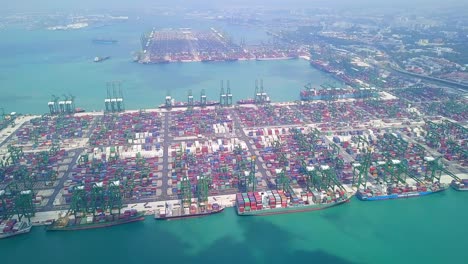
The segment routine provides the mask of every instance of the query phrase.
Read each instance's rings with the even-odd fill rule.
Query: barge
[[[180,204],[169,204],[165,203],[167,204],[161,208],[157,209],[154,216],[155,220],[174,220],[186,218],[194,218],[206,216],[221,213],[225,208],[216,203],[206,205],[202,203],[198,206],[194,204],[189,207],[183,207],[185,208],[180,207]]]

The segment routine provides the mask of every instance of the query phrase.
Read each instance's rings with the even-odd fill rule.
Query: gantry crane
[[[30,218],[35,216],[35,206],[33,202],[35,195],[32,189],[28,189],[30,190],[23,190],[18,193],[15,198],[15,210],[18,217],[19,221],[21,221],[23,217],[27,218],[30,223]]]
[[[187,111],[190,112],[193,110],[194,104],[194,98],[192,94],[192,90],[191,89],[188,91],[187,104]]]
[[[256,189],[257,182],[255,174],[256,172],[256,168],[255,166],[256,156],[254,155],[250,157],[250,165],[248,169],[246,163],[247,165],[248,160],[246,161],[242,159],[238,165],[239,173],[238,171],[239,179],[239,189],[246,192],[253,191],[257,190]]]
[[[364,154],[363,159],[358,162],[352,164],[353,170],[353,182],[352,184],[358,188],[362,186],[364,188],[366,188],[367,184],[367,178],[370,167],[372,160],[371,155],[373,154],[370,152],[368,152]]]
[[[80,185],[78,186],[74,186],[72,189],[72,194],[70,207],[68,211],[67,215],[71,213],[75,216],[75,218],[79,215],[85,215],[87,214],[89,205],[87,192],[85,191],[84,186]]]
[[[451,172],[444,167],[440,160],[441,160],[442,157],[432,158],[434,157],[425,157],[424,159],[424,163],[426,167],[424,178],[428,181],[431,182],[436,182],[434,181],[440,182],[440,179],[442,175],[442,173],[444,173],[448,175],[457,181],[461,181],[461,179]]]
[[[197,199],[199,207],[200,208],[204,208],[208,203],[209,183],[209,178],[203,175],[197,177],[197,190],[196,188],[197,194]]]
[[[221,87],[220,94],[219,105],[222,107],[227,106],[227,96],[224,89],[224,81],[221,81]]]
[[[305,179],[306,184],[306,188],[311,191],[315,190],[313,189],[320,190],[323,188],[321,178],[318,174],[316,168],[313,166],[308,165],[304,159],[300,159],[301,167],[301,172],[306,175],[306,181]]]
[[[17,164],[19,161],[23,156],[24,155],[22,147],[18,147],[10,145],[8,145],[7,149],[9,154],[10,164]]]
[[[330,166],[326,165],[320,165],[318,171],[321,177],[321,179],[323,183],[326,187],[325,189],[336,189],[333,187],[337,186],[340,189],[344,190],[344,188],[340,181],[338,179],[336,175],[336,172]]]
[[[103,182],[97,182],[92,185],[90,199],[90,203],[88,208],[88,212],[93,214],[94,217],[98,211],[106,211],[107,207],[107,205],[105,199],[105,192]]]
[[[377,168],[381,169],[382,174],[380,175],[383,181],[387,183],[393,183],[400,182],[404,184],[406,184],[407,169],[401,161],[396,159],[392,160],[393,159],[389,159],[385,162],[377,162]]]
[[[34,186],[34,182],[28,169],[25,165],[20,165],[13,171],[13,175],[14,183],[18,185],[21,191],[22,190],[32,190]]]
[[[121,211],[122,205],[122,194],[121,190],[120,181],[118,180],[112,180],[114,181],[110,181],[107,191],[107,207],[111,213],[109,214],[113,214],[113,210],[118,210],[118,212],[119,216]]]
[[[285,192],[289,192],[291,191],[290,180],[288,176],[286,174],[286,168],[284,167],[281,169],[276,169],[276,189],[281,190],[282,190]]]
[[[15,213],[14,204],[12,203],[13,199],[12,194],[8,193],[4,190],[0,190],[0,220],[6,220],[11,218]]]
[[[201,90],[200,99],[200,105],[201,107],[205,107],[207,104],[207,97],[205,93],[205,90],[203,89]]]
[[[228,79],[227,81],[227,87],[226,96],[225,101],[226,99],[225,105],[229,107],[233,105],[233,96],[231,92],[230,83]]]
[[[184,208],[190,206],[192,202],[192,192],[190,179],[188,177],[186,171],[184,171],[184,174],[181,180],[180,191],[181,198],[182,204]]]

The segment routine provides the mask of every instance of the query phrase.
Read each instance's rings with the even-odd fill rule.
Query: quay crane
[[[239,189],[245,192],[252,192],[256,190],[257,180],[255,176],[256,170],[255,164],[256,158],[254,154],[250,159],[250,165],[248,169],[245,161],[241,157],[241,161],[238,165],[239,173],[238,171],[239,179]]]

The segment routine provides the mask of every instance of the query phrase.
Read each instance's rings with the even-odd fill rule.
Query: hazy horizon
[[[361,8],[365,7],[372,8],[389,8],[396,9],[400,8],[404,9],[409,8],[435,8],[468,7],[468,1],[452,0],[446,0],[442,2],[439,0],[395,0],[391,1],[355,0],[351,1],[345,0],[290,0],[286,2],[279,0],[243,0],[231,1],[201,0],[197,1],[177,0],[160,0],[156,1],[146,0],[135,0],[131,1],[125,0],[103,0],[99,1],[91,0],[72,1],[62,0],[45,0],[41,1],[31,0],[18,0],[16,1],[8,1],[2,4],[4,11],[12,12],[26,12],[61,11],[59,10],[67,11],[91,9],[120,9],[124,8],[135,9],[143,9],[146,7],[174,7],[197,8],[204,9],[211,8],[250,7],[293,8],[321,7],[340,8]]]

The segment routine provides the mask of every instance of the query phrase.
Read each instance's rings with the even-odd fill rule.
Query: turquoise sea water
[[[149,217],[143,222],[103,229],[72,232],[44,232],[42,227],[34,228],[30,234],[0,241],[0,254],[2,263],[81,263],[294,263],[392,263],[466,263],[465,249],[468,242],[466,223],[468,216],[468,194],[449,191],[431,196],[406,200],[371,202],[361,202],[355,199],[349,204],[322,211],[263,217],[237,217],[231,207],[221,214],[209,217],[179,221],[157,222]],[[303,60],[285,61],[218,63],[192,63],[161,65],[139,65],[130,62],[132,51],[138,50],[140,34],[154,25],[150,20],[93,29],[59,32],[12,29],[0,31],[0,106],[7,110],[25,113],[42,113],[47,111],[46,104],[52,94],[73,93],[77,98],[77,105],[88,110],[101,109],[105,93],[105,81],[122,80],[127,108],[145,108],[159,105],[168,91],[177,99],[184,100],[187,90],[191,88],[196,96],[203,87],[212,101],[218,98],[220,80],[230,80],[235,99],[250,97],[253,93],[255,79],[263,78],[265,87],[274,101],[296,100],[303,85],[309,81],[317,85],[331,78],[308,66]],[[261,31],[233,27],[233,35],[255,42],[263,39]],[[162,20],[160,27],[179,26],[206,27],[207,24],[189,21],[178,22]],[[93,45],[90,39],[102,36],[119,39],[118,45]],[[92,63],[94,56],[113,56],[103,63]]]
[[[301,89],[308,82],[318,85],[326,81],[331,81],[330,77],[312,68],[303,60],[279,61],[252,61],[209,63],[178,63],[162,65],[142,65],[132,62],[132,52],[140,49],[140,35],[146,30],[151,29],[150,22],[140,22],[135,21],[110,26],[72,31],[53,31],[41,30],[31,31],[16,29],[0,30],[0,94],[0,107],[4,107],[7,111],[16,111],[22,113],[42,113],[48,111],[47,104],[53,94],[59,96],[71,93],[76,96],[77,105],[90,111],[104,109],[103,101],[106,95],[106,82],[121,80],[127,109],[152,108],[162,103],[168,93],[177,100],[185,101],[189,88],[193,93],[198,100],[202,88],[206,90],[209,100],[219,100],[220,80],[229,80],[235,100],[253,97],[255,79],[263,79],[265,88],[273,101],[297,100]],[[247,43],[257,43],[266,37],[262,31],[237,26],[230,26],[224,30],[231,32],[234,39],[244,38]],[[104,36],[119,40],[117,45],[101,45],[92,43],[91,39]],[[173,27],[190,25],[194,28],[209,29],[209,23],[179,22]],[[100,63],[93,63],[94,56],[111,56],[111,59]],[[165,21],[166,24],[158,24],[159,27],[168,27],[170,22]]]

